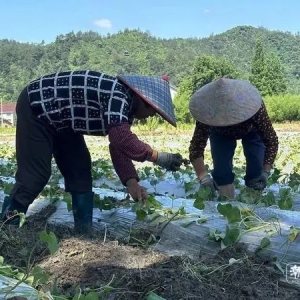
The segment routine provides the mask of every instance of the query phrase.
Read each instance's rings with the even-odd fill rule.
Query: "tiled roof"
[[[11,103],[7,104],[2,104],[2,110],[3,114],[6,113],[14,113],[16,108],[16,103]],[[1,111],[1,106],[0,108],[0,113]]]

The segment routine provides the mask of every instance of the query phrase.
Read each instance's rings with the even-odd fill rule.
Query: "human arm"
[[[190,142],[189,151],[189,158],[192,164],[199,179],[201,179],[207,174],[204,162],[204,153],[210,133],[210,127],[206,125],[199,122],[196,122],[196,124],[192,138]]]
[[[131,130],[131,124],[129,115],[132,108],[132,99],[124,92],[122,97],[119,95],[114,95],[108,108],[107,117],[107,130],[111,148],[117,149],[119,154],[114,154],[117,150],[113,150],[111,154],[116,166],[123,165],[117,161],[126,158],[124,162],[128,165],[127,169],[132,170],[133,165],[131,160],[142,162],[149,161],[157,164],[167,169],[172,169],[173,166],[177,167],[175,156],[171,153],[156,152],[150,145],[140,140]],[[129,168],[129,161],[132,166]],[[122,170],[118,172],[122,175]],[[124,180],[122,177],[121,179],[124,184]]]
[[[262,104],[262,106],[253,119],[254,124],[265,146],[265,152],[263,166],[263,170],[268,172],[272,169],[278,150],[278,138],[267,112],[266,108],[264,104]]]
[[[138,184],[139,180],[140,180],[131,159],[124,155],[120,149],[113,147],[110,143],[109,149],[113,164],[117,174],[119,177],[123,185],[127,187],[129,193],[135,201],[146,200],[148,195],[146,189]]]
[[[151,146],[139,140],[137,136],[133,134],[128,123],[122,123],[114,126],[110,126],[108,130],[109,136],[111,157],[117,172],[123,184],[125,184],[129,177],[138,179],[132,161],[133,160],[141,162],[148,161],[155,163],[163,167],[174,171],[180,167],[182,160],[181,156],[179,157],[175,154],[163,152],[158,152],[152,149]]]
[[[207,173],[204,162],[204,158],[203,157],[199,157],[197,158],[191,162],[193,166],[199,180],[201,180]]]
[[[210,127],[199,122],[196,122],[196,125],[192,139],[190,143],[189,152],[189,157],[197,176],[199,180],[200,186],[202,188],[209,188],[211,191],[213,197],[217,196],[216,195],[216,191],[218,188],[212,177],[207,173],[204,161],[204,152],[210,133]]]
[[[139,139],[136,134],[131,131],[131,127],[129,123],[123,122],[123,123],[111,125],[108,129],[108,136],[110,144],[114,148],[119,150],[126,157],[130,160],[141,162],[148,161],[154,162],[157,157],[157,151],[153,150],[151,146],[144,142]]]
[[[278,150],[278,138],[276,133],[273,127],[264,104],[262,106],[255,116],[253,118],[253,122],[265,146],[265,153],[264,157],[263,166],[261,173],[257,178],[255,178],[248,183],[247,186],[256,190],[263,190],[267,185],[268,177],[270,176],[270,172],[273,166]]]

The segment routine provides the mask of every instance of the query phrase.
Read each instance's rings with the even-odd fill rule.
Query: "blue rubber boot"
[[[22,213],[26,214],[28,207],[25,207],[18,203],[18,202],[11,200],[9,196],[5,196],[4,200],[1,213],[1,220],[3,223],[4,221],[6,225],[14,225],[18,226],[20,222],[20,216],[17,214],[14,213],[14,211],[17,211],[18,213]]]
[[[76,233],[85,235],[87,234],[91,234],[93,226],[92,227],[93,211],[93,201],[94,193],[92,192],[88,192],[84,193],[71,193],[72,197],[72,204],[74,220],[74,229]]]

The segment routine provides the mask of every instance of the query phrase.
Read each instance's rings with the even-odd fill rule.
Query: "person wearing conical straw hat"
[[[268,178],[278,151],[278,138],[269,117],[261,96],[257,88],[248,82],[243,80],[221,78],[203,86],[194,93],[190,100],[189,107],[191,114],[196,121],[194,132],[189,148],[189,154],[190,160],[200,181],[200,186],[210,188],[214,196],[218,190],[220,195],[225,196],[230,199],[234,198],[235,193],[234,184],[233,161],[237,140],[241,140],[244,154],[246,159],[245,185],[256,190],[262,191],[266,186]],[[204,161],[204,152],[209,138],[213,163],[213,170],[210,175],[206,171]]]
[[[183,161],[181,155],[164,152],[158,152],[149,145],[139,140],[137,136],[130,131],[134,119],[144,119],[158,114],[176,128],[176,121],[167,77],[161,76],[122,75],[114,76],[90,70],[60,72],[43,76],[29,83],[23,90],[18,98],[16,110],[17,116],[16,141],[17,171],[15,176],[16,182],[8,198],[6,196],[2,209],[2,220],[9,224],[18,224],[19,216],[13,212],[26,213],[29,206],[44,188],[51,175],[51,160],[53,155],[56,163],[64,178],[66,192],[71,192],[75,231],[86,233],[92,228],[93,200],[91,166],[91,157],[84,139],[84,135],[100,136],[109,136],[109,149],[113,165],[121,181],[135,201],[147,199],[146,189],[139,185],[139,178],[132,161],[150,161],[170,171],[175,171],[179,169]]]

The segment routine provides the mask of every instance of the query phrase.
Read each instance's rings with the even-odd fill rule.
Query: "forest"
[[[21,89],[31,80],[45,74],[64,70],[79,69],[88,69],[106,72],[112,75],[121,74],[168,75],[172,84],[178,87],[181,92],[175,100],[175,104],[182,101],[182,90],[186,88],[187,83],[196,71],[201,78],[203,69],[198,65],[204,63],[206,69],[212,67],[219,70],[212,70],[215,76],[226,75],[219,71],[220,64],[230,66],[231,77],[249,80],[259,88],[264,96],[273,96],[277,94],[286,94],[290,97],[300,94],[300,34],[278,31],[272,31],[262,27],[257,28],[250,26],[239,26],[219,34],[213,34],[205,38],[182,38],[164,39],[155,37],[149,32],[144,32],[138,29],[134,30],[125,29],[115,34],[108,34],[104,36],[92,31],[84,32],[71,32],[57,36],[55,41],[47,44],[42,41],[38,43],[23,43],[13,40],[4,39],[0,40],[0,98],[5,102],[15,102]],[[272,66],[273,73],[276,78],[267,81],[277,86],[280,81],[281,88],[277,91],[271,91],[264,79],[257,79],[257,74],[266,74],[262,77],[270,77],[268,66]],[[198,78],[190,92],[201,86],[201,80]],[[276,69],[280,71],[278,78]]]

